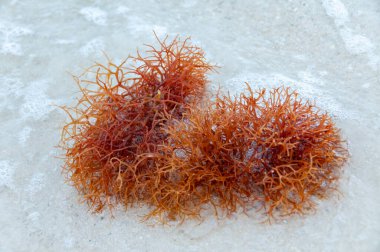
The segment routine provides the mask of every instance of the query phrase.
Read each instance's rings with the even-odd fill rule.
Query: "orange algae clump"
[[[82,76],[75,78],[81,91],[82,96],[74,107],[62,108],[69,114],[70,120],[63,128],[60,146],[66,151],[64,170],[69,180],[78,190],[83,195],[85,200],[94,211],[100,211],[106,206],[112,207],[121,201],[126,206],[139,202],[145,201],[151,198],[151,191],[145,189],[155,170],[155,159],[160,155],[159,146],[166,142],[167,134],[163,130],[164,126],[170,117],[180,119],[187,106],[197,100],[202,94],[207,81],[205,74],[214,68],[205,61],[203,50],[189,44],[189,40],[182,41],[176,38],[170,43],[158,40],[160,47],[148,46],[147,57],[142,57],[139,52],[137,57],[131,57],[118,65],[110,61],[107,65],[97,64],[88,69]],[[127,65],[133,60],[138,66]]]
[[[242,94],[234,99],[229,96],[217,97],[215,102],[203,108],[193,108],[186,112],[183,120],[178,120],[168,128],[169,144],[165,146],[166,156],[156,175],[157,192],[154,196],[154,200],[159,203],[153,214],[182,217],[199,217],[203,204],[210,203],[218,214],[221,210],[229,214],[236,212],[239,206],[244,210],[248,207],[261,207],[268,217],[273,217],[306,212],[314,207],[315,197],[326,197],[329,190],[335,188],[335,181],[340,173],[340,169],[346,160],[347,152],[339,135],[339,131],[326,113],[321,113],[317,107],[308,101],[305,102],[298,98],[298,94],[284,87],[268,90],[263,89],[255,92],[248,88],[249,94]]]
[[[270,216],[277,214],[281,216],[297,213],[303,213],[314,209],[316,197],[321,198],[327,197],[330,191],[336,188],[336,181],[339,177],[342,168],[347,159],[348,152],[340,136],[339,131],[328,114],[321,112],[319,108],[309,101],[304,101],[298,97],[298,93],[282,87],[268,91],[264,90],[258,91],[256,98],[251,90],[249,95],[242,95],[240,99],[247,114],[243,121],[251,125],[245,129],[252,142],[252,153],[249,159],[252,163],[254,179],[264,197],[266,213]],[[249,134],[253,128],[255,134]]]
[[[73,107],[63,107],[70,119],[63,129],[60,146],[65,150],[65,163],[63,168],[68,179],[84,197],[84,201],[97,213],[107,206],[111,208],[120,203],[126,207],[143,202],[151,208],[146,218],[157,217],[163,222],[174,219],[200,218],[204,208],[211,206],[216,215],[236,213],[240,208],[244,211],[253,208],[269,217],[278,217],[309,212],[315,208],[316,199],[329,196],[329,192],[336,189],[336,182],[347,159],[348,153],[337,129],[329,115],[323,112],[313,103],[300,99],[297,92],[284,87],[269,90],[263,89],[253,91],[247,84],[247,92],[236,97],[217,95],[214,101],[208,102],[202,100],[207,82],[206,74],[214,68],[205,59],[203,50],[190,44],[188,39],[182,41],[176,38],[170,42],[157,40],[160,48],[149,46],[143,57],[139,52],[118,65],[109,60],[106,65],[96,64],[79,77],[75,77],[82,95]]]

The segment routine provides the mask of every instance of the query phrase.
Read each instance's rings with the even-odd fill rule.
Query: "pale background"
[[[34,1],[0,0],[0,227],[0,251],[253,251],[380,251],[380,153],[380,0],[297,0],[183,1],[104,1],[76,0],[58,1],[46,0]],[[65,115],[51,105],[72,104],[79,91],[68,72],[78,74],[94,61],[105,62],[102,50],[117,61],[124,58],[144,43],[154,43],[153,29],[162,39],[165,34],[187,36],[191,35],[194,43],[203,47],[209,60],[220,65],[219,74],[211,74],[210,91],[219,85],[222,89],[237,93],[242,90],[244,81],[248,81],[255,87],[266,87],[286,84],[298,89],[307,98],[316,99],[317,104],[331,113],[347,141],[352,156],[340,184],[341,197],[321,202],[315,214],[269,225],[260,224],[254,216],[237,215],[217,222],[211,215],[201,224],[190,222],[178,227],[149,226],[138,219],[144,209],[135,208],[128,212],[117,210],[113,219],[108,213],[92,216],[85,205],[78,204],[78,195],[73,188],[65,184],[60,168],[62,161],[55,158],[60,152],[54,147],[58,142]]]

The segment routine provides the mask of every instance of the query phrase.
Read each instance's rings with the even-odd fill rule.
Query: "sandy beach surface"
[[[108,1],[76,0],[59,1],[51,0],[0,0],[0,238],[0,251],[240,251],[365,251],[380,251],[380,0],[298,0],[278,1],[218,0]],[[206,216],[202,223],[189,221],[179,226],[148,225],[139,221],[145,207],[135,207],[126,212],[122,208],[114,210],[114,218],[107,212],[95,215],[90,213],[86,205],[77,203],[81,199],[75,189],[66,184],[61,173],[62,160],[54,158],[63,153],[56,147],[60,137],[60,132],[67,116],[54,105],[72,105],[79,94],[78,89],[70,74],[79,74],[95,61],[107,62],[102,50],[115,61],[121,61],[145,43],[155,44],[153,29],[160,38],[178,35],[182,37],[191,36],[192,42],[203,47],[210,62],[219,64],[218,73],[210,74],[209,91],[216,90],[219,85],[222,90],[237,93],[244,89],[244,82],[249,82],[254,87],[290,86],[331,114],[348,143],[351,156],[339,184],[340,195],[319,203],[316,213],[306,216],[297,216],[269,225],[260,223],[253,212],[249,215],[237,214],[227,219],[216,220],[213,216]]]

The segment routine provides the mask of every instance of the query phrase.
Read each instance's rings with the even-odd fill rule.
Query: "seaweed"
[[[207,81],[205,74],[214,68],[205,61],[203,50],[189,44],[189,39],[182,41],[177,38],[168,43],[167,38],[161,42],[157,37],[160,47],[158,48],[148,45],[149,50],[144,58],[138,51],[136,57],[129,57],[120,64],[116,64],[109,60],[107,65],[97,63],[86,70],[84,74],[75,78],[81,92],[82,96],[73,107],[62,107],[69,115],[70,120],[63,128],[60,145],[65,151],[65,163],[63,169],[68,179],[84,197],[90,208],[97,212],[102,211],[105,206],[111,208],[121,201],[126,206],[143,201],[150,197],[145,187],[146,182],[155,169],[154,160],[159,154],[158,146],[166,141],[167,135],[163,130],[165,123],[171,118],[180,119],[186,107],[200,97]]]
[[[289,87],[280,87],[267,91],[263,89],[254,93],[250,88],[248,96],[243,94],[240,98],[247,115],[244,119],[245,123],[250,125],[244,129],[252,142],[252,153],[249,159],[253,164],[253,178],[263,194],[266,212],[270,216],[285,216],[296,213],[303,214],[314,210],[316,203],[316,198],[326,198],[331,191],[336,189],[336,181],[341,174],[341,170],[347,159],[348,153],[345,143],[340,136],[340,132],[327,112],[324,112],[311,101],[301,99],[296,91],[291,91]]]
[[[298,98],[298,93],[287,88],[281,87],[269,90],[262,89],[255,92],[248,86],[248,93],[234,98],[229,96],[217,96],[215,102],[191,109],[185,113],[184,119],[173,122],[167,129],[170,141],[165,147],[166,157],[159,168],[155,183],[157,192],[153,197],[158,204],[152,214],[167,217],[177,216],[181,219],[191,217],[199,218],[204,204],[213,205],[216,215],[223,213],[230,215],[240,209],[245,210],[254,207],[258,211],[262,210],[268,218],[278,218],[297,213],[304,214],[314,209],[317,198],[327,197],[330,191],[336,188],[336,182],[348,154],[340,135],[331,118],[327,113],[322,113],[316,105]]]
[[[127,208],[137,204],[144,204],[150,206],[150,211],[143,219],[157,218],[163,223],[172,220],[184,221],[189,218],[202,219],[202,211],[211,207],[217,217],[254,209],[269,218],[282,218],[295,214],[306,214],[315,209],[318,198],[327,198],[337,187],[337,181],[348,156],[348,151],[331,117],[312,102],[301,99],[296,91],[292,91],[287,87],[252,90],[248,83],[246,92],[234,97],[217,94],[212,102],[204,99],[208,73],[215,68],[205,60],[203,49],[190,44],[189,39],[181,40],[177,37],[168,43],[167,37],[161,41],[156,36],[159,47],[148,45],[144,57],[139,51],[119,64],[108,59],[107,64],[96,63],[75,79],[82,95],[74,106],[61,108],[69,115],[69,122],[63,127],[60,146],[65,152],[63,170],[67,179],[80,193],[85,201],[94,212],[102,212],[106,206],[111,209],[120,203]]]

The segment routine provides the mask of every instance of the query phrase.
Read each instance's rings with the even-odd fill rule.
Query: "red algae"
[[[177,37],[171,41],[157,39],[159,48],[148,45],[145,57],[138,52],[136,56],[130,57],[120,64],[116,64],[109,60],[107,64],[95,64],[82,75],[75,78],[82,95],[73,107],[63,107],[69,117],[69,122],[63,127],[60,146],[65,152],[65,161],[63,169],[68,181],[79,191],[85,201],[94,212],[103,211],[105,207],[112,208],[120,203],[127,208],[136,204],[146,204],[150,209],[144,220],[154,217],[165,223],[170,220],[184,220],[190,218],[202,219],[202,211],[210,206],[217,216],[228,215],[253,208],[271,219],[296,214],[305,214],[315,209],[316,199],[328,197],[336,187],[336,182],[347,159],[348,152],[337,128],[329,115],[323,112],[313,103],[301,99],[297,92],[285,87],[253,91],[247,83],[247,92],[236,97],[217,95],[213,101],[204,101],[204,92],[207,81],[206,74],[215,68],[205,60],[203,49],[190,44],[189,38],[182,41]]]
[[[257,91],[255,97],[253,91],[249,90],[249,95],[242,95],[240,99],[247,114],[243,121],[250,126],[244,129],[249,134],[254,131],[249,137],[252,142],[252,153],[249,159],[252,163],[254,179],[262,194],[265,205],[266,213],[270,216],[284,216],[296,213],[302,214],[313,210],[316,203],[316,198],[326,198],[331,191],[336,189],[336,181],[341,173],[341,169],[347,160],[348,154],[345,143],[341,138],[339,130],[326,112],[322,112],[317,106],[309,101],[304,101],[298,97],[298,93],[287,88],[279,87],[268,91],[264,89]]]
[[[199,217],[202,208],[206,203],[213,206],[217,215],[221,212],[229,215],[239,210],[260,206],[268,218],[285,216],[297,213],[302,214],[314,209],[315,197],[323,198],[329,196],[329,191],[335,188],[335,182],[347,157],[347,151],[337,129],[329,116],[307,101],[298,98],[298,94],[283,87],[270,90],[261,89],[255,92],[248,87],[248,94],[242,94],[234,99],[229,96],[217,97],[214,103],[191,109],[186,113],[183,120],[178,120],[168,128],[169,144],[165,146],[166,157],[157,174],[156,181],[159,189],[153,198],[159,203],[153,215],[175,216],[180,218]]]
[[[70,120],[64,127],[62,133],[61,146],[66,152],[64,170],[69,180],[78,190],[92,209],[97,212],[102,210],[105,206],[112,207],[121,201],[126,206],[149,199],[151,197],[146,189],[145,183],[149,180],[155,168],[154,160],[159,154],[158,146],[166,141],[167,135],[162,129],[169,118],[180,119],[187,105],[192,103],[201,96],[207,81],[205,74],[214,68],[205,61],[203,50],[189,44],[189,40],[181,41],[176,37],[171,43],[158,40],[160,48],[149,46],[146,57],[139,56],[130,58],[118,65],[110,61],[107,65],[97,64],[88,69],[83,75],[76,79],[82,95],[75,107],[62,107],[69,114]],[[127,65],[132,59],[140,65],[135,68]]]

